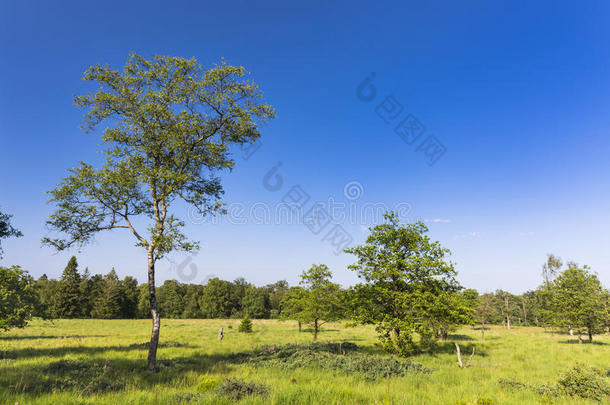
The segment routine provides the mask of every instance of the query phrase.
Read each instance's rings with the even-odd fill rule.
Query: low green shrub
[[[270,389],[266,386],[262,384],[251,383],[235,378],[228,378],[220,385],[216,392],[219,396],[226,396],[232,400],[237,401],[249,396],[259,396],[266,397],[269,395]]]
[[[578,365],[562,375],[558,382],[559,391],[563,394],[574,397],[578,397],[586,399],[592,399],[598,401],[602,401],[607,400],[610,395],[610,385],[601,371],[595,368]]]
[[[306,345],[293,344],[257,347],[254,352],[246,361],[255,365],[269,367],[276,367],[284,369],[309,368],[317,368],[339,372],[350,375],[355,374],[360,375],[369,380],[399,376],[403,376],[410,373],[430,373],[429,369],[420,364],[407,360],[390,357],[359,353],[359,348],[356,344],[348,342],[341,343],[314,343]]]
[[[607,400],[610,395],[610,384],[605,376],[603,371],[593,367],[586,367],[582,365],[578,365],[560,376],[557,384],[529,385],[513,379],[502,378],[497,381],[501,387],[515,391],[526,390],[530,390],[544,397],[550,398],[563,395],[573,397],[596,400],[601,402]]]

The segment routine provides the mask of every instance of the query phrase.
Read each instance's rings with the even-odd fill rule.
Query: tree
[[[0,329],[7,330],[14,327],[21,328],[25,327],[28,321],[31,317],[35,307],[35,295],[33,279],[29,274],[18,266],[0,267]]]
[[[158,290],[158,299],[160,312],[161,316],[172,318],[180,318],[184,310],[185,303],[184,302],[184,297],[185,293],[183,285],[175,280],[166,280]]]
[[[121,316],[122,291],[121,284],[114,268],[104,277],[104,283],[101,295],[96,300],[92,315],[95,318],[108,319],[115,319]]]
[[[313,332],[313,340],[317,340],[318,334],[322,325],[327,322],[339,319],[342,313],[341,299],[340,292],[341,294],[340,285],[330,282],[332,274],[326,265],[322,264],[313,266],[301,274],[300,289],[294,290],[294,294],[287,293],[287,316],[297,319],[300,322],[312,324]]]
[[[198,248],[198,243],[187,239],[182,229],[185,223],[171,210],[179,199],[192,206],[199,216],[222,211],[221,197],[223,190],[216,172],[234,167],[230,146],[254,142],[260,137],[259,126],[274,116],[273,108],[261,102],[262,94],[256,84],[247,80],[245,69],[222,63],[206,71],[193,59],[159,56],[149,60],[132,53],[122,72],[98,64],[85,71],[84,80],[99,83],[98,92],[75,97],[75,105],[88,108],[83,129],[90,131],[104,124],[102,139],[107,146],[104,150],[105,163],[98,169],[82,161],[51,193],[51,201],[58,207],[46,223],[62,235],[57,238],[44,238],[43,242],[59,250],[85,245],[101,230],[127,229],[135,236],[137,246],[146,250],[148,273],[149,302],[152,319],[152,329],[147,366],[150,371],[156,371],[156,358],[160,329],[160,318],[155,289],[155,263],[173,250],[191,251]],[[143,229],[138,228],[145,219],[150,224]]]
[[[420,347],[424,348],[433,345],[435,340],[435,321],[452,318],[447,311],[453,308],[454,302],[447,300],[439,306],[439,297],[459,291],[461,288],[455,279],[456,272],[452,263],[446,261],[449,251],[438,243],[431,241],[427,235],[428,229],[423,222],[401,225],[395,212],[384,214],[385,222],[371,228],[365,244],[344,250],[357,256],[358,261],[348,267],[356,272],[363,282],[355,286],[352,292],[352,303],[359,308],[354,314],[355,320],[361,323],[375,324],[382,344],[386,350],[402,355],[412,354],[417,348],[414,338],[415,333],[419,336]]]
[[[82,312],[81,285],[81,278],[78,272],[78,265],[76,257],[72,256],[69,261],[64,270],[61,278],[59,284],[56,301],[55,314],[58,318],[75,318],[80,316]]]
[[[493,294],[489,293],[485,293],[478,297],[477,304],[475,309],[474,316],[480,325],[481,330],[481,334],[482,340],[484,340],[485,334],[485,329],[487,324],[491,322],[492,318],[497,314],[497,299]]]
[[[56,302],[58,286],[58,281],[54,279],[49,279],[44,273],[34,284],[34,289],[36,298],[33,316],[41,317],[43,319],[50,319],[55,316],[54,309],[56,306]]]
[[[264,288],[259,288],[253,285],[249,285],[246,289],[242,302],[242,310],[246,316],[256,319],[260,319],[269,318],[270,312],[270,308],[268,291]]]
[[[303,314],[305,298],[304,300],[305,292],[301,286],[293,286],[295,287],[290,287],[283,297],[281,303],[280,319],[285,320],[292,319],[297,321],[299,332],[302,331]]]
[[[11,237],[19,237],[23,236],[21,232],[13,227],[10,222],[12,216],[5,213],[0,212],[0,260],[3,256],[3,251],[1,241],[3,239]]]
[[[201,296],[199,305],[201,309],[202,313],[205,318],[228,318],[234,315],[238,315],[241,309],[240,305],[242,297],[241,292],[241,287],[234,284],[228,281],[217,278],[211,278],[204,287],[202,296]]]
[[[586,332],[591,342],[593,338],[593,334],[604,332],[607,322],[607,310],[605,306],[607,292],[602,286],[597,276],[586,266],[580,267],[574,263],[568,263],[568,267],[554,279],[550,287],[550,309],[553,315],[553,321],[554,325],[569,327],[575,330],[578,335],[578,341],[582,344],[582,334]]]
[[[547,254],[547,261],[543,264],[542,271],[543,278],[546,285],[549,285],[556,275],[557,275],[563,264],[560,258],[552,254]]]
[[[138,284],[136,279],[130,276],[126,276],[120,283],[121,290],[122,294],[121,299],[121,318],[128,319],[132,319],[137,317],[138,294]]]
[[[285,280],[281,280],[275,283],[267,285],[266,287],[268,290],[270,310],[270,317],[275,318],[279,317],[281,312],[281,303],[285,295],[289,289],[289,283]]]
[[[511,328],[511,319],[514,313],[518,312],[518,308],[516,304],[516,297],[510,293],[502,290],[497,290],[495,294],[497,299],[496,301],[498,306],[499,311],[503,318],[503,322],[506,328],[510,330]]]

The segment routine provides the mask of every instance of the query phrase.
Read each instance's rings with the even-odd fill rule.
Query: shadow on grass
[[[0,336],[0,341],[7,340],[5,341],[14,340],[27,340],[50,339],[68,339],[75,338],[73,339],[93,338],[106,337],[109,335],[38,335],[34,336],[33,334],[29,336]]]
[[[437,343],[433,348],[427,350],[425,353],[435,356],[441,354],[456,354],[456,350],[455,343],[451,341]],[[464,344],[460,344],[460,350],[463,358],[471,355],[474,347],[475,349],[475,353],[474,357],[480,356],[481,357],[487,357],[488,355],[485,349],[481,348],[481,343],[466,343]]]
[[[472,337],[467,335],[459,334],[449,334],[448,336],[448,340],[451,341],[472,341],[477,340]]]
[[[179,357],[166,359],[160,358],[157,363],[158,372],[153,374],[146,370],[146,362],[142,359],[130,359],[120,358],[81,360],[70,360],[64,359],[52,362],[45,365],[24,365],[5,367],[0,375],[0,385],[6,389],[12,394],[25,394],[38,395],[58,391],[70,390],[82,395],[91,395],[124,390],[126,386],[134,385],[143,390],[150,389],[159,384],[167,384],[178,381],[184,381],[186,375],[193,372],[226,374],[231,371],[230,364],[237,363],[234,355],[213,355],[193,354],[188,357]]]
[[[596,345],[603,346],[608,345],[608,343],[594,340],[591,342],[588,341],[588,339],[583,339],[582,344],[583,345]],[[561,344],[574,344],[578,345],[579,344],[577,339],[570,339],[568,340],[564,340],[558,342]]]
[[[0,352],[0,356],[9,359],[17,359],[43,357],[61,358],[66,355],[81,355],[94,356],[101,353],[112,351],[124,352],[138,350],[148,350],[149,344],[147,341],[146,343],[134,344],[123,346],[116,345],[112,346],[68,346],[41,348],[31,348],[11,349]],[[197,348],[194,346],[178,342],[169,341],[159,343],[159,348]]]

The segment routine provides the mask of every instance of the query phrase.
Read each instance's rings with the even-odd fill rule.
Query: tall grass
[[[233,403],[229,398],[217,395],[209,383],[231,377],[268,386],[270,390],[268,397],[248,397],[239,402],[245,404],[518,404],[554,403],[558,404],[595,403],[569,398],[544,398],[532,391],[510,391],[501,387],[497,379],[508,378],[532,384],[556,383],[560,374],[578,363],[595,366],[608,371],[610,367],[610,340],[608,336],[597,337],[593,344],[578,345],[565,334],[551,332],[540,328],[518,327],[508,331],[500,327],[492,327],[481,342],[479,332],[466,327],[462,328],[446,342],[440,342],[436,351],[415,356],[411,359],[433,370],[431,374],[413,374],[374,381],[328,369],[302,368],[291,370],[275,367],[262,367],[234,361],[234,354],[264,345],[311,342],[312,334],[307,332],[299,333],[296,323],[271,320],[253,320],[253,334],[238,333],[239,320],[165,320],[162,325],[161,344],[158,354],[160,372],[151,375],[145,369],[150,324],[149,320],[60,320],[52,322],[36,320],[23,330],[14,330],[0,334],[0,404],[170,404],[177,403],[214,404]],[[351,341],[358,344],[367,353],[380,354],[373,327],[345,328],[342,323],[331,323],[318,335],[321,342]],[[459,343],[465,356],[469,355],[473,346],[477,349],[470,368],[460,369],[457,365],[453,341]],[[218,331],[223,326],[225,338],[218,342]]]

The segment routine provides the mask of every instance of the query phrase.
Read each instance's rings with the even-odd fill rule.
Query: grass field
[[[563,397],[548,399],[530,391],[513,391],[504,389],[497,383],[500,377],[512,378],[532,384],[554,383],[562,372],[579,362],[605,369],[610,368],[610,337],[599,336],[593,344],[576,344],[566,335],[535,328],[517,327],[509,331],[497,326],[487,331],[485,341],[480,341],[480,332],[464,327],[432,353],[415,356],[413,360],[433,369],[431,374],[415,374],[369,382],[360,376],[308,368],[291,371],[270,367],[256,367],[231,361],[231,354],[250,350],[257,345],[308,342],[313,335],[306,332],[299,333],[295,323],[270,320],[255,320],[253,334],[237,333],[238,320],[164,320],[162,324],[159,374],[145,372],[146,344],[149,338],[150,320],[59,320],[54,322],[35,321],[24,329],[0,333],[0,404],[156,404],[189,403],[221,404],[232,402],[211,392],[202,392],[202,381],[211,378],[237,377],[244,380],[268,385],[272,390],[267,398],[249,397],[239,402],[246,404],[478,404],[595,403]],[[378,352],[373,327],[344,327],[343,323],[326,324],[318,340],[324,342],[352,341],[368,352]],[[464,353],[469,354],[473,345],[477,347],[470,369],[457,368],[454,343],[458,341]],[[216,340],[220,326],[225,328],[224,341]],[[65,375],[61,367],[77,367]],[[99,373],[107,373],[108,378],[99,381]],[[96,384],[87,382],[98,378]],[[64,364],[59,360],[73,360]]]

